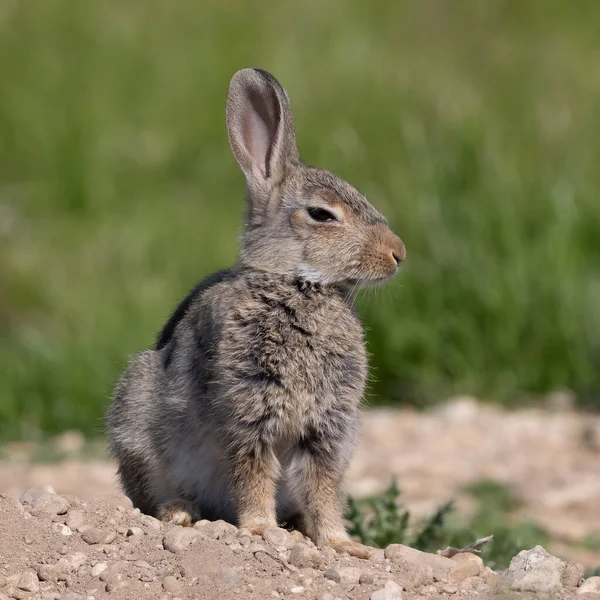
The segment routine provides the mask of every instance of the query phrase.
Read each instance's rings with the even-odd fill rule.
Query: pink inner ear
[[[244,129],[244,143],[254,165],[258,167],[264,177],[268,177],[270,173],[270,161],[277,132],[278,120],[278,104],[276,98],[252,91],[249,95],[250,105],[245,119],[246,125]]]

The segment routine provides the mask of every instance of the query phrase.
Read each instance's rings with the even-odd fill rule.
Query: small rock
[[[108,529],[108,531],[93,527],[91,527],[83,532],[81,538],[87,543],[91,545],[102,544],[111,544],[115,540],[116,536],[116,532]]]
[[[55,490],[48,484],[43,484],[32,487],[20,496],[19,501],[23,504],[30,504],[39,497],[44,494],[55,494]]]
[[[107,592],[114,592],[124,588],[129,584],[124,578],[122,574],[118,573],[114,573],[106,582],[105,588]]]
[[[449,583],[443,586],[441,591],[444,593],[450,594],[454,594],[458,592],[458,588],[455,584]]]
[[[85,564],[87,560],[87,555],[82,552],[76,552],[60,559],[57,564],[57,568],[64,570],[68,570],[75,571]]]
[[[237,581],[237,573],[233,568],[229,567],[220,567],[215,576],[215,580],[223,582],[229,585],[236,585]]]
[[[362,584],[368,585],[373,584],[375,578],[374,573],[373,573],[369,571],[365,571],[367,572],[362,572],[359,579],[359,583]]]
[[[450,581],[461,581],[470,577],[477,577],[480,573],[482,569],[483,563],[479,564],[473,560],[467,560],[459,564],[447,574]]]
[[[399,544],[391,544],[385,550],[385,557],[395,564],[399,566],[404,570],[409,569],[410,565],[419,565],[422,567],[430,567],[433,576],[439,581],[443,579],[447,579],[449,572],[456,567],[456,562],[444,557],[434,554],[427,553]],[[426,585],[433,581],[423,581],[420,585]],[[425,571],[421,576],[425,578]]]
[[[173,553],[177,553],[181,552],[194,543],[201,534],[197,529],[177,526],[168,529],[163,539],[163,545],[165,549]]]
[[[299,568],[308,567],[318,568],[321,564],[323,560],[322,554],[315,548],[308,547],[302,544],[297,544],[291,549],[289,563]]]
[[[276,527],[269,527],[264,531],[262,536],[265,542],[277,547],[288,547],[293,541],[292,537],[290,536],[289,532],[282,528]]]
[[[429,585],[422,587],[420,590],[421,595],[427,595],[425,596],[432,595],[436,595],[438,594],[438,590],[436,586],[434,585]]]
[[[585,569],[583,565],[570,562],[565,563],[565,569],[562,576],[562,580],[563,586],[567,588],[571,587],[575,588],[579,586],[582,582],[584,578]]]
[[[472,553],[466,552],[462,552],[452,556],[451,560],[457,563],[462,563],[470,561],[473,561],[480,565],[480,569],[482,572],[485,567],[483,561],[479,555]]]
[[[37,566],[37,575],[40,581],[52,581],[57,578],[58,572],[56,566],[52,565],[45,564],[41,564]]]
[[[11,600],[8,596],[1,592],[0,593],[0,600]]]
[[[102,573],[108,569],[108,564],[104,562],[98,562],[92,567],[91,572],[92,577],[97,577],[101,575]]]
[[[384,588],[376,591],[371,594],[370,600],[402,600],[402,590],[401,586],[390,580],[385,584]]]
[[[592,593],[600,594],[600,576],[592,576],[585,580],[582,584],[577,590],[577,594]]]
[[[293,594],[300,594],[304,593],[305,589],[303,586],[298,586],[290,589],[290,592]]]
[[[170,593],[177,593],[182,591],[182,587],[180,582],[172,575],[168,575],[162,580],[162,585],[164,590]]]
[[[23,590],[29,592],[37,592],[39,589],[39,581],[37,576],[35,572],[31,571],[24,571],[21,576],[17,585],[18,589]]]
[[[157,519],[151,516],[147,515],[142,515],[140,521],[143,525],[148,527],[158,532],[162,527],[162,522]]]
[[[485,585],[482,579],[478,576],[471,576],[462,580],[459,585],[459,589],[462,591],[474,591],[479,589],[480,587]]]
[[[561,580],[566,564],[558,558],[551,555],[542,547],[538,545],[532,549],[519,552],[511,561],[509,568],[503,573],[497,587],[501,589],[550,595],[562,593],[564,588]]]
[[[340,576],[342,583],[358,584],[360,579],[361,573],[360,569],[353,567],[341,567],[337,569]]]
[[[329,568],[324,571],[323,576],[327,579],[336,583],[340,583],[341,581],[341,576],[337,569],[333,568]]]
[[[380,548],[370,548],[370,555],[369,560],[374,563],[379,564],[385,562],[386,558],[385,557],[385,550]]]
[[[196,524],[195,528],[199,530],[208,537],[212,539],[223,539],[227,537],[234,537],[237,535],[238,531],[237,527],[223,520],[212,521],[207,521],[205,522],[201,521]]]
[[[144,530],[139,527],[130,527],[132,528],[128,528],[126,533],[127,537],[138,536],[143,536],[144,534]]]
[[[72,530],[77,530],[86,523],[86,513],[82,510],[77,509],[73,509],[68,512],[66,523]]]
[[[52,525],[52,530],[57,533],[61,534],[63,536],[70,536],[74,533],[73,532],[70,527],[61,523],[57,522]]]
[[[45,517],[53,517],[57,515],[61,515],[66,513],[68,509],[68,503],[66,499],[58,495],[49,493],[42,493],[31,502],[29,509],[32,515],[42,518]]]
[[[497,573],[488,567],[484,567],[483,571],[481,574],[483,581],[492,588],[495,588],[500,580],[500,573]]]

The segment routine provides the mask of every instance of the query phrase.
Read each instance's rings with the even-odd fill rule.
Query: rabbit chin
[[[300,278],[310,283],[317,283],[323,285],[332,284],[339,285],[343,285],[355,287],[370,286],[376,286],[383,283],[391,278],[397,273],[398,269],[388,274],[381,275],[377,274],[370,276],[365,276],[358,278],[352,278],[341,280],[336,280],[314,268],[307,265],[300,265],[296,271],[296,275]]]

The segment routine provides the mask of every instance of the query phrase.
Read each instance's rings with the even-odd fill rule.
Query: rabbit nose
[[[396,238],[396,242],[394,246],[391,251],[392,256],[397,265],[401,262],[406,258],[406,250],[403,242],[398,238]]]

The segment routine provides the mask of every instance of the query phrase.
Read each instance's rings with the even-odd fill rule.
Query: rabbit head
[[[304,165],[300,160],[295,138],[294,127],[288,96],[277,80],[267,72],[257,69],[245,69],[236,73],[231,80],[227,102],[227,126],[231,149],[245,176],[247,184],[247,213],[240,254],[240,263],[270,272],[297,276],[315,283],[341,285],[358,285],[381,281],[395,274],[399,264],[405,257],[405,245],[389,228],[384,217],[351,185],[329,172]]]

